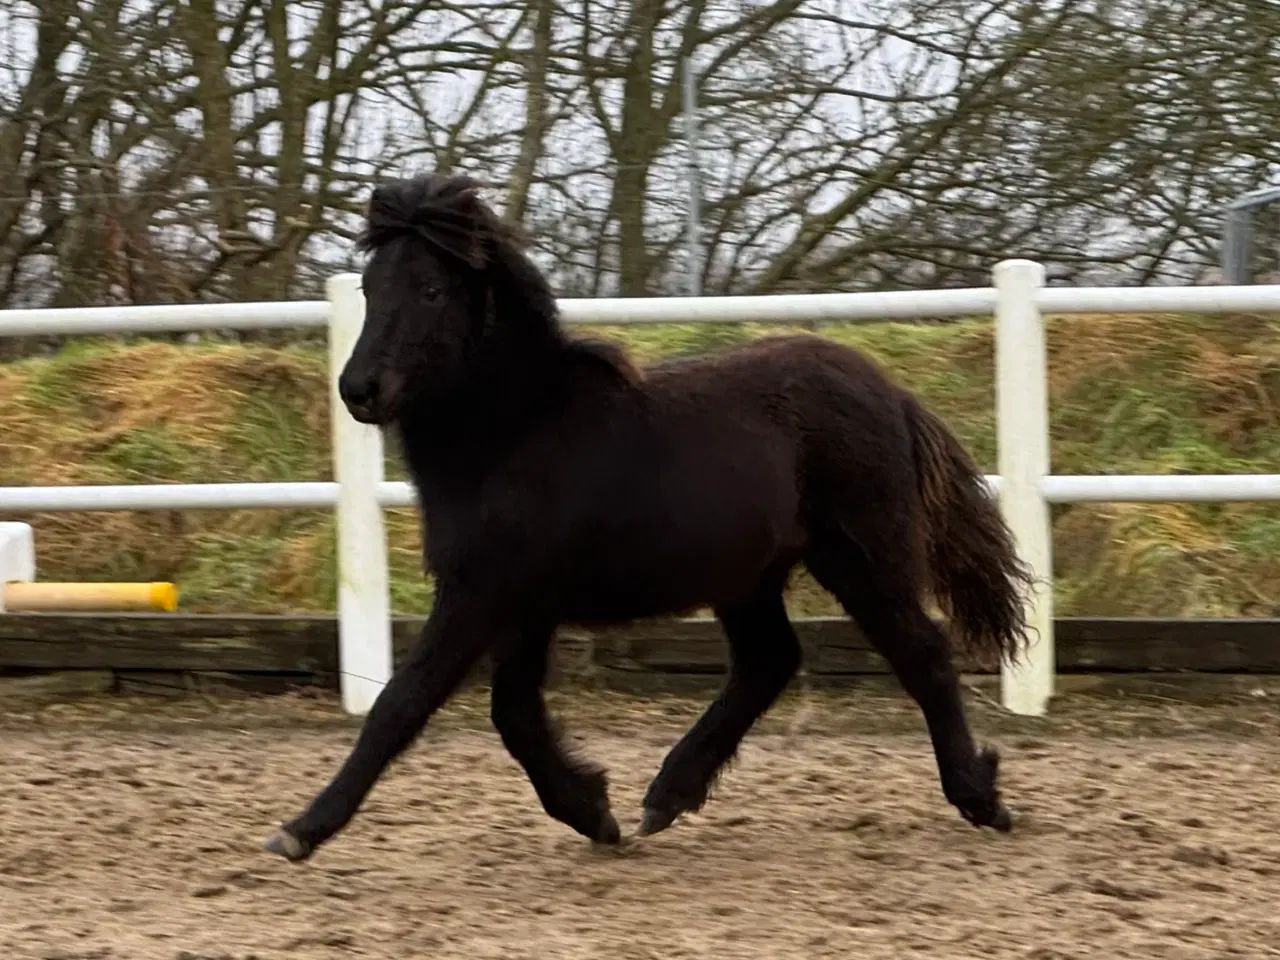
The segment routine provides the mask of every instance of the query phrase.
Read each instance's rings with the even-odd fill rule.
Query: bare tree
[[[1149,283],[1195,279],[1214,258],[1221,205],[1236,192],[1280,180],[1280,95],[1270,80],[1280,49],[1280,7],[1255,0],[729,0],[532,0],[415,0],[391,5],[378,0],[21,0],[0,13],[0,40],[10,55],[0,85],[0,292],[7,305],[313,296],[324,273],[351,264],[348,239],[372,181],[424,168],[466,170],[495,185],[564,295],[652,294],[683,288],[686,195],[680,120],[682,62],[698,65],[705,256],[702,285],[710,293],[981,284],[999,256],[1034,256],[1060,278]]]
[[[11,187],[0,204],[0,266],[6,302],[89,303],[203,298],[274,299],[314,291],[319,271],[336,257],[332,241],[350,235],[350,221],[372,180],[398,167],[397,130],[376,120],[446,72],[478,67],[499,74],[501,42],[487,43],[484,30],[505,18],[509,33],[520,21],[514,4],[467,5],[458,12],[445,0],[420,0],[404,4],[230,0],[54,0],[29,14],[36,28],[29,64],[9,77],[11,99],[0,116],[0,170]],[[482,84],[466,122],[455,124],[438,160],[442,165],[473,154],[470,133],[492,90]],[[21,33],[26,11],[18,10],[4,26]]]

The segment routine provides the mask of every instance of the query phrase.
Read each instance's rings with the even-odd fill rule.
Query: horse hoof
[[[1012,818],[1008,809],[1001,804],[993,813],[989,810],[978,811],[961,809],[961,812],[965,820],[972,826],[979,829],[986,827],[1002,833],[1011,833],[1013,826]]]
[[[666,829],[673,824],[679,814],[672,812],[662,811],[652,808],[645,808],[641,825],[638,832],[638,836],[646,836],[658,833]]]
[[[605,814],[598,827],[595,842],[604,845],[613,846],[621,843],[621,830],[615,818],[610,814]]]
[[[312,850],[300,840],[287,831],[282,829],[268,839],[264,844],[264,848],[268,851],[282,857],[291,862],[300,862],[305,860],[311,855]]]
[[[1011,833],[1013,825],[1011,814],[1007,808],[1001,807],[992,819],[989,826],[995,830],[1002,833]]]

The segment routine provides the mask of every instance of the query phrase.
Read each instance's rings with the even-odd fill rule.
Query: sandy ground
[[[262,838],[322,786],[352,741],[353,728],[332,717],[332,706],[300,702],[269,709],[176,704],[153,716],[128,704],[8,713],[0,718],[0,956],[12,960],[326,958],[788,958],[1203,958],[1280,956],[1280,746],[1271,704],[1230,715],[1157,706],[1131,709],[1125,723],[1092,730],[1087,711],[1033,733],[994,732],[1004,752],[1005,793],[1019,823],[1009,837],[974,831],[943,802],[921,724],[898,704],[839,712],[836,701],[768,722],[754,735],[705,812],[619,853],[602,853],[543,815],[520,771],[484,724],[481,702],[459,705],[390,772],[353,826],[305,865],[291,866],[260,851]],[[599,710],[575,709],[571,727],[612,771],[615,807],[628,830],[637,820],[639,798],[666,750],[701,703],[648,704],[614,700]]]

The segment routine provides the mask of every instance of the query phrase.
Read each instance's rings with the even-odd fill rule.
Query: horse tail
[[[909,396],[906,407],[915,453],[918,487],[924,515],[923,533],[933,596],[948,618],[965,651],[982,659],[1017,659],[1026,644],[1025,592],[1035,581],[1031,569],[1017,556],[1013,537],[993,499],[986,493],[984,477],[962,445],[941,419]]]

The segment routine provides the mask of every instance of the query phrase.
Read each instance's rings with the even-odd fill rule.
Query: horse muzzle
[[[339,395],[351,416],[360,423],[378,426],[385,426],[394,420],[399,411],[403,395],[403,379],[393,375],[355,376],[345,370],[338,382]]]

